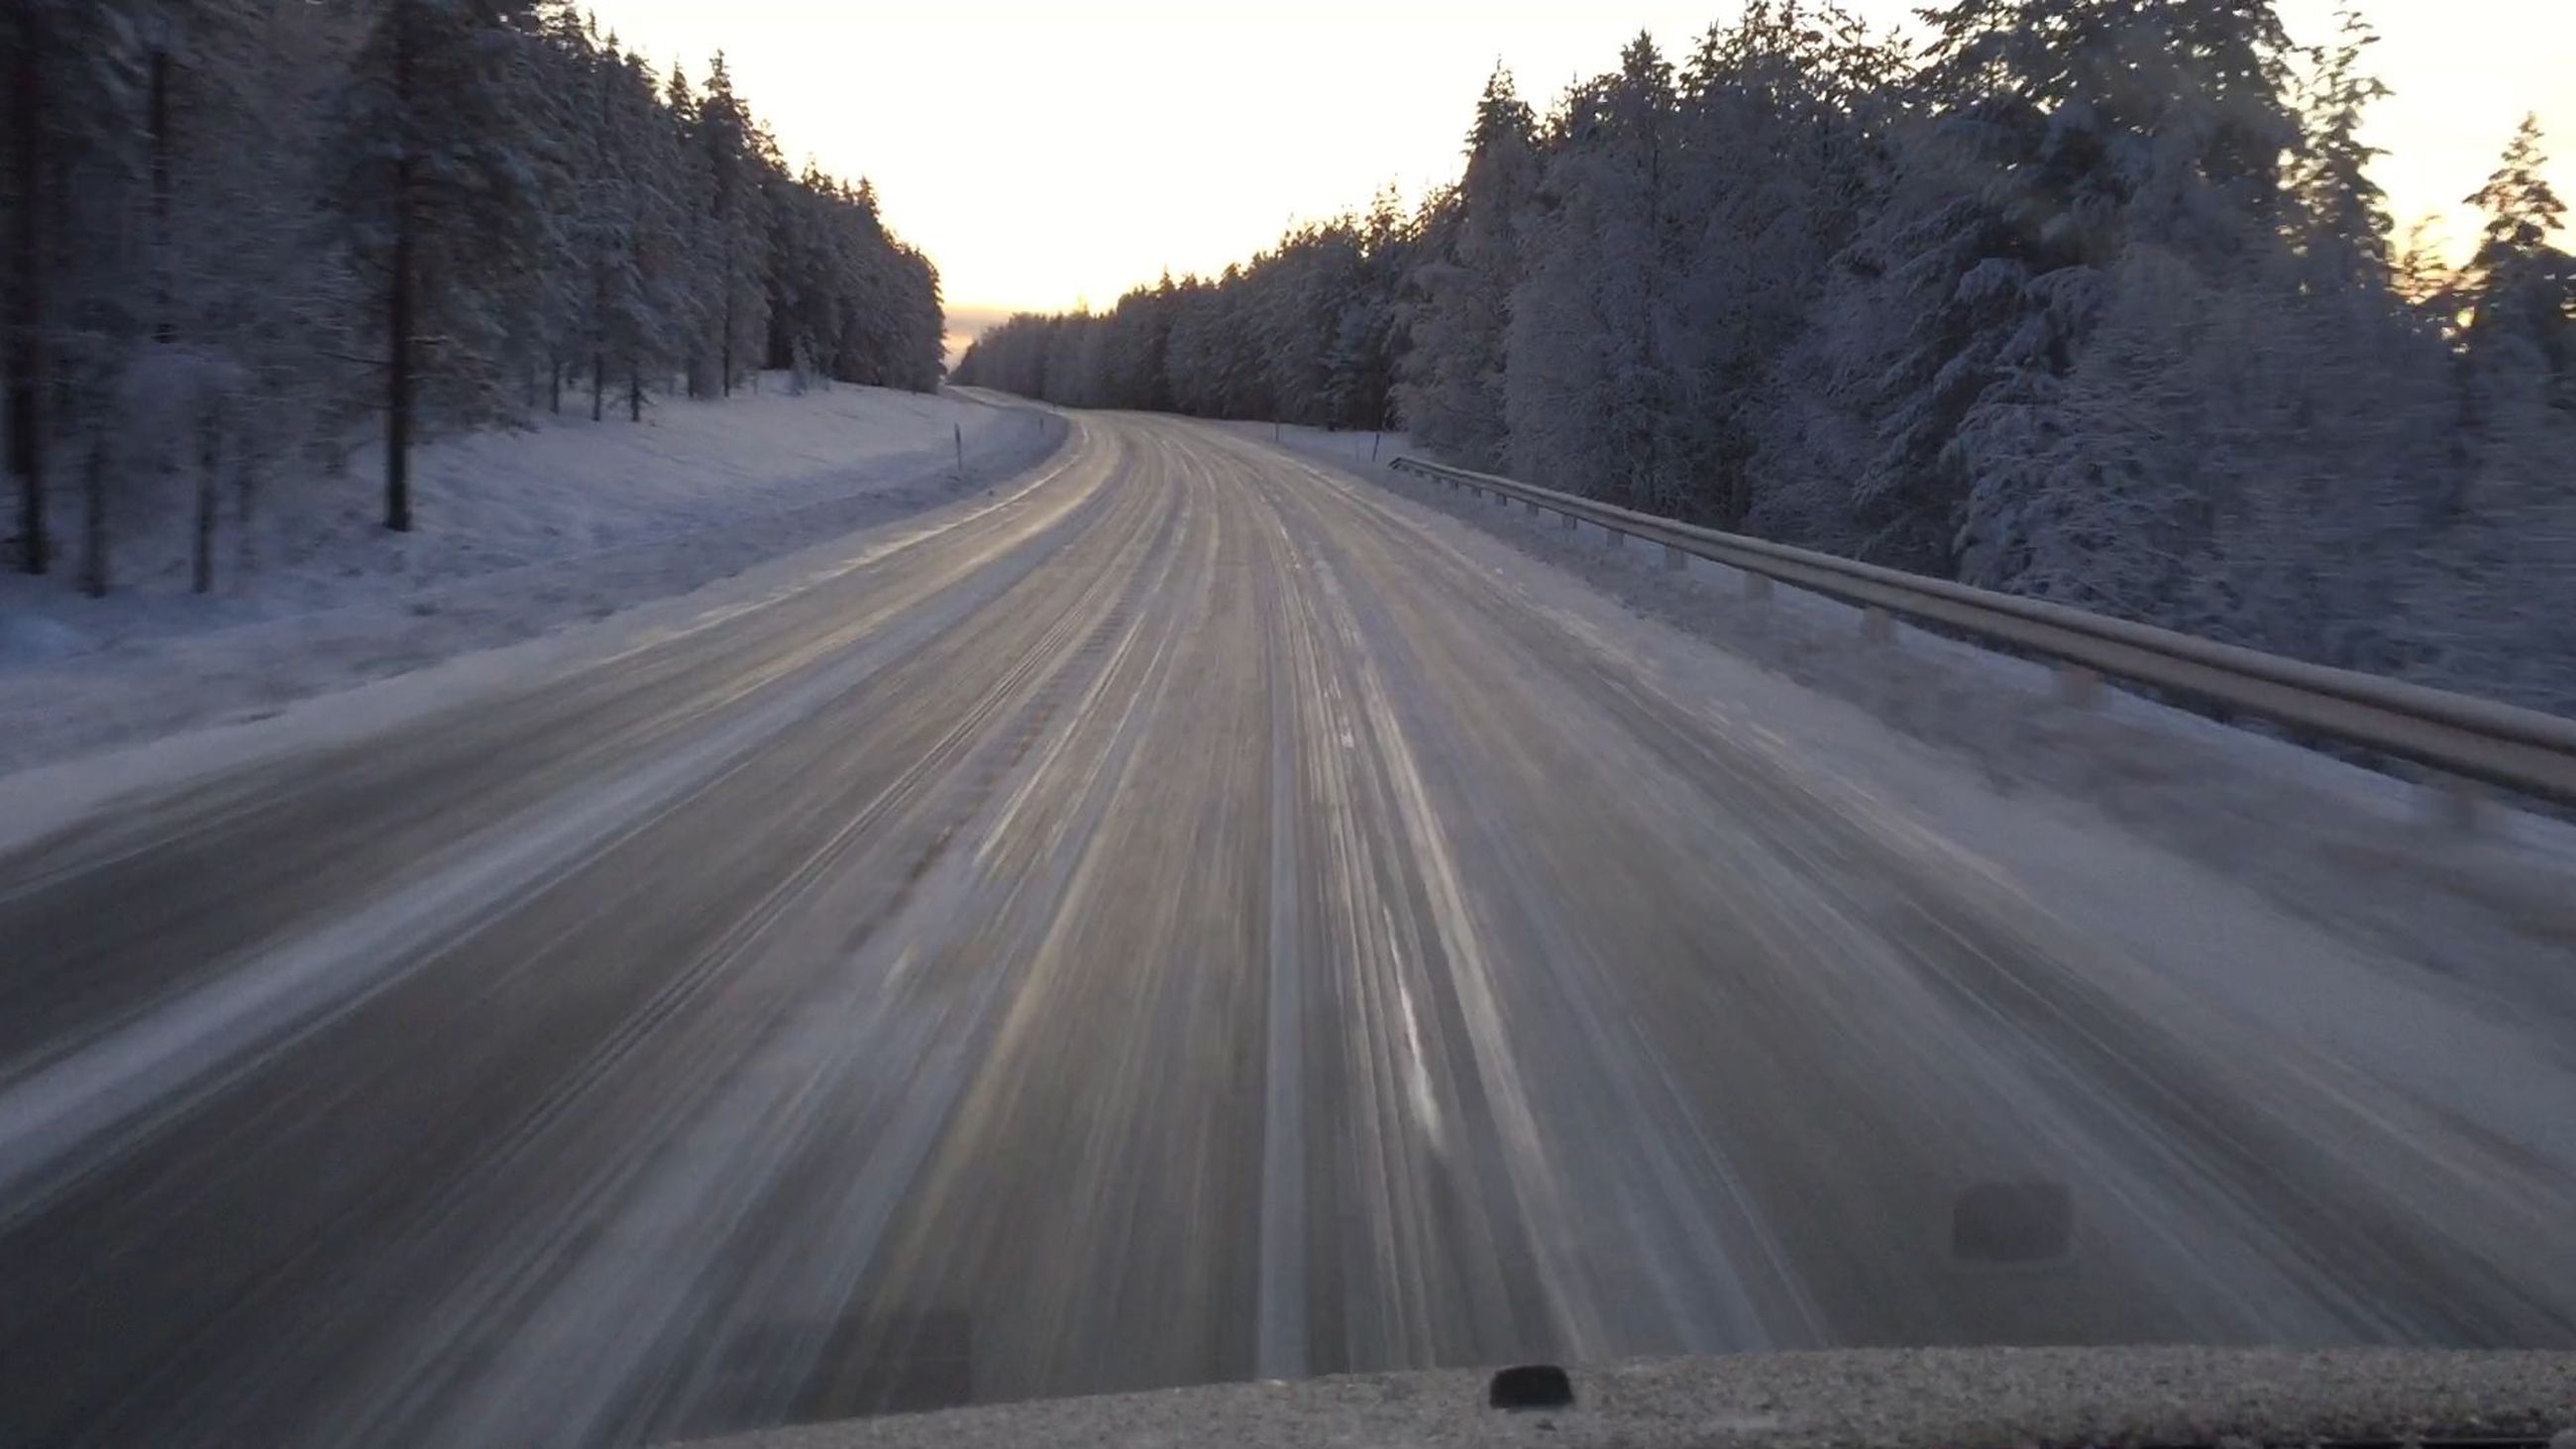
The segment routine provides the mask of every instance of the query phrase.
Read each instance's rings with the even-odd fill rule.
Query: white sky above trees
[[[1713,18],[1732,17],[1737,0],[1366,0],[1309,0],[1281,7],[1216,0],[728,0],[595,0],[599,23],[664,66],[684,58],[694,80],[717,48],[795,166],[810,155],[834,172],[873,178],[892,224],[940,265],[954,329],[971,332],[988,312],[1101,305],[1160,272],[1213,271],[1270,243],[1290,221],[1361,206],[1390,180],[1411,200],[1456,174],[1474,97],[1497,58],[1514,70],[1524,96],[1541,109],[1571,80],[1612,68],[1619,46],[1642,27],[1678,59]],[[2475,231],[2474,213],[2457,205],[2482,183],[2524,112],[2541,113],[2560,193],[2576,205],[2576,0],[2359,0],[2382,37],[2371,64],[2398,93],[2376,109],[2369,139],[2390,152],[2378,169],[2403,231],[2418,215],[2442,212],[2454,251]],[[2280,0],[2280,11],[2302,45],[2329,39],[2338,0]],[[1877,25],[1907,21],[1916,0],[1845,0]]]

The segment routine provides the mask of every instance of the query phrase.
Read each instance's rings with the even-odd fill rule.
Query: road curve
[[[865,538],[807,589],[558,678],[103,813],[0,864],[0,1443],[620,1444],[896,1407],[1391,1367],[1868,1344],[2171,1342],[2576,1345],[2576,1132],[2547,1111],[2479,1115],[2461,1101],[2576,1104],[2576,1063],[2553,1026],[2483,1002],[2443,1028],[2495,1046],[2480,1065],[2360,1058],[2327,1037],[2256,1030],[2205,993],[2091,937],[1919,823],[1855,806],[1466,557],[1405,506],[1221,431],[1165,419],[1086,416],[1050,467],[979,504]],[[1963,1196],[1993,1182],[2063,1185],[2075,1225],[2063,1253],[2004,1267],[1955,1238]]]

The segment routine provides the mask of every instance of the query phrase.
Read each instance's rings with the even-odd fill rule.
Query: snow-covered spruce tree
[[[1397,353],[1406,344],[1405,300],[1416,253],[1415,227],[1403,214],[1392,187],[1381,189],[1364,218],[1345,219],[1339,230],[1349,239],[1355,264],[1345,275],[1339,292],[1314,299],[1329,311],[1329,337],[1322,363],[1320,422],[1335,429],[1381,428],[1391,420]]]
[[[2363,70],[2363,60],[2379,38],[2357,10],[2339,11],[2336,38],[2313,54],[2314,73],[2304,88],[2306,136],[2294,169],[2294,193],[2305,214],[2297,240],[2302,251],[2323,274],[2323,282],[2386,282],[2395,259],[2392,244],[2393,222],[2384,193],[2367,170],[2384,152],[2360,139],[2368,107],[2393,93],[2382,81]]]
[[[2446,485],[2446,431],[2453,416],[2437,352],[2367,259],[2371,233],[2320,244],[2314,197],[2298,194],[2301,135],[2291,130],[2277,25],[2256,7],[2234,5],[2121,17],[2124,32],[2159,58],[2143,94],[2130,74],[2113,76],[2107,102],[2048,116],[2047,145],[2071,135],[2102,162],[2066,192],[2080,235],[2096,239],[2090,257],[2033,277],[2023,290],[2079,284],[2082,306],[2044,366],[2005,350],[1995,378],[1961,418],[1946,456],[1968,482],[1955,559],[1961,578],[2329,662],[2401,667],[2406,646],[2389,629],[2431,509]],[[2367,200],[2349,197],[2329,209],[2366,216]]]
[[[1270,370],[1269,391],[1277,418],[1322,424],[1331,420],[1331,362],[1343,309],[1357,299],[1364,285],[1360,240],[1346,220],[1304,227],[1257,264],[1247,279]]]
[[[1623,50],[1620,69],[1576,88],[1549,129],[1547,164],[1522,235],[1521,277],[1512,295],[1505,382],[1507,462],[1524,475],[1631,506],[1672,509],[1688,488],[1671,427],[1681,394],[1672,359],[1670,306],[1682,218],[1673,205],[1678,104],[1671,65],[1643,33]]]
[[[1797,437],[1795,422],[1806,399],[1773,385],[1788,353],[1810,326],[1831,259],[1847,245],[1885,183],[1888,130],[1901,108],[1902,53],[1830,6],[1756,0],[1733,26],[1711,27],[1685,66],[1681,83],[1674,209],[1681,218],[1668,349],[1679,392],[1673,447],[1690,482],[1681,512],[1738,527],[1753,507],[1758,487],[1754,455],[1767,437]]]
[[[527,122],[540,109],[533,58],[538,24],[529,0],[373,0],[369,33],[340,88],[325,158],[330,202],[377,296],[385,385],[386,527],[410,529],[409,452],[425,403],[447,416],[472,419],[505,415],[513,327],[542,311],[527,260],[539,254],[544,230],[534,149],[544,138]]]
[[[667,292],[663,303],[672,331],[673,352],[685,391],[693,398],[710,398],[722,394],[715,329],[719,322],[712,306],[721,281],[716,263],[715,226],[710,212],[711,172],[703,134],[704,120],[697,97],[683,67],[675,63],[665,83],[663,101],[669,134],[667,220],[673,252],[662,269]]]
[[[1421,298],[1406,318],[1412,342],[1396,390],[1399,410],[1419,444],[1470,466],[1495,467],[1502,461],[1505,439],[1505,345],[1511,294],[1520,277],[1519,230],[1539,174],[1536,116],[1517,96],[1510,73],[1498,67],[1486,83],[1467,142],[1465,168],[1457,187],[1427,208],[1423,261],[1413,277]]]
[[[589,356],[595,300],[588,242],[592,223],[587,189],[597,172],[599,110],[594,89],[601,45],[590,21],[570,0],[541,0],[538,17],[540,41],[530,61],[536,69],[540,105],[528,120],[546,139],[544,151],[550,163],[537,172],[542,223],[536,258],[538,310],[527,322],[535,354],[528,361],[538,374],[529,406],[560,415],[567,384],[577,386]]]
[[[1905,131],[1899,174],[1843,264],[1832,324],[1848,329],[1842,391],[1873,433],[1850,508],[1858,550],[1904,566],[2136,612],[2179,576],[2176,531],[2192,532],[2197,514],[2169,475],[2107,475],[2056,414],[2061,389],[2123,261],[2151,249],[2194,269],[2239,275],[2275,243],[2282,210],[2282,159],[2299,139],[2283,95],[2285,39],[2268,5],[2241,0],[2145,5],[2129,0],[1967,0],[1931,14],[1935,44],[1923,77],[1927,114]],[[2128,563],[2164,578],[2154,584],[2124,572],[2103,552],[2131,546]]]
[[[774,175],[761,191],[769,206],[768,353],[772,366],[804,365],[827,379],[867,384],[929,386],[937,380],[939,338],[935,274],[884,231],[870,187],[848,187],[810,164],[794,183]]]
[[[700,107],[698,133],[704,156],[705,207],[709,234],[709,293],[704,302],[714,329],[718,373],[723,391],[729,396],[744,371],[758,364],[769,333],[768,236],[763,187],[784,182],[764,151],[771,151],[733,87],[721,52],[712,63]]]
[[[1177,287],[1167,272],[1152,289],[1138,289],[1121,298],[1108,319],[1104,363],[1106,370],[1103,390],[1108,406],[1146,410],[1168,410],[1173,406],[1165,372]]]
[[[2416,550],[2426,563],[2400,613],[2412,673],[2439,682],[2499,692],[2543,707],[2576,714],[2576,489],[2570,489],[2570,461],[2576,454],[2576,261],[2553,240],[2566,212],[2544,177],[2542,137],[2536,122],[2525,120],[2493,174],[2471,200],[2485,213],[2478,247],[2435,304],[2454,327],[2459,358],[2458,405],[2450,431],[2461,464]]]
[[[655,76],[640,56],[630,54],[612,59],[610,82],[614,143],[625,211],[618,230],[625,243],[606,329],[622,378],[629,421],[641,421],[650,378],[655,388],[684,358],[694,321],[685,283],[686,234],[678,142],[659,97]]]
[[[2473,359],[2490,360],[2505,368],[2537,373],[2559,408],[2576,406],[2576,260],[2554,243],[2567,222],[2567,208],[2546,179],[2543,140],[2536,115],[2525,117],[2493,174],[2469,202],[2486,214],[2479,246],[2459,275],[2450,300],[2464,330],[2464,342]]]
[[[1405,343],[1403,304],[1417,253],[1417,228],[1389,192],[1382,192],[1367,214],[1300,226],[1270,249],[1210,280],[1191,277],[1133,289],[1107,312],[1015,316],[981,336],[960,361],[957,380],[1076,406],[1167,408],[1203,416],[1267,418],[1339,428],[1383,427],[1391,414],[1397,359]]]

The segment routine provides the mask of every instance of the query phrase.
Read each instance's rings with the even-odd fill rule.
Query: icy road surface
[[[1859,783],[1886,763],[1834,730],[1694,693],[1608,619],[1473,555],[1453,524],[1229,434],[1173,421],[1089,416],[1054,465],[975,504],[854,541],[841,568],[803,592],[397,728],[107,809],[0,864],[0,1443],[614,1444],[882,1408],[1400,1366],[1828,1345],[2171,1341],[2569,1346],[2576,1329],[2576,1069],[2560,995],[2521,1001],[2381,960],[2130,842],[2054,842],[2055,816],[1991,798],[1970,830]],[[1951,1234],[1961,1193],[1992,1181],[2062,1183],[2075,1209],[2066,1253],[2013,1268],[1963,1258]]]

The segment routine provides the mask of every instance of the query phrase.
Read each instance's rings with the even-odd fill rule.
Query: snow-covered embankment
[[[190,593],[188,479],[167,479],[170,499],[117,499],[109,597],[83,597],[68,568],[46,577],[0,576],[0,773],[199,726],[257,718],[289,702],[504,645],[701,587],[765,560],[942,502],[1031,466],[1059,442],[1063,423],[1043,411],[993,406],[966,396],[845,387],[796,396],[774,376],[756,393],[720,402],[662,401],[641,424],[568,417],[530,430],[483,432],[427,445],[415,455],[414,532],[385,532],[374,455],[362,449],[343,476],[297,476],[264,484],[245,541],[227,500],[213,595]],[[967,476],[955,477],[961,436]]]

